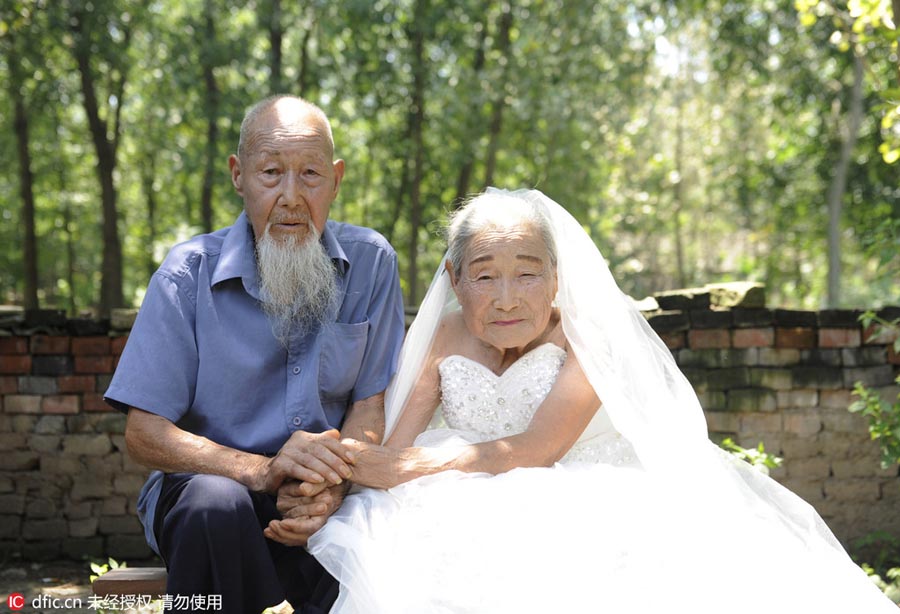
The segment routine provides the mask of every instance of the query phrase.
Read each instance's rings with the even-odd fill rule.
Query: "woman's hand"
[[[350,453],[353,457],[352,474],[350,480],[360,485],[376,488],[389,488],[406,481],[417,476],[409,474],[410,464],[410,458],[414,455],[411,451],[416,449],[412,448],[396,449],[348,438],[344,438],[340,442]]]
[[[457,462],[464,461],[473,446],[441,447],[432,448],[426,447],[415,447],[393,448],[345,438],[340,442],[353,457],[351,481],[360,485],[375,488],[390,488],[419,477],[457,468]]]

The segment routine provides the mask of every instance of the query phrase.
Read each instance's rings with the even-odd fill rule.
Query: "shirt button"
[[[296,367],[293,367],[292,371],[295,375],[300,373],[301,372],[301,368],[298,366],[294,366]]]
[[[300,426],[302,422],[301,418],[299,417],[294,417],[292,421],[295,426]]]

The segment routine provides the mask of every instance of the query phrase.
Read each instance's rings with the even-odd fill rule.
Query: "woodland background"
[[[348,163],[345,181],[331,217],[377,228],[397,247],[406,301],[416,306],[442,253],[441,220],[460,198],[488,186],[539,188],[569,209],[589,230],[625,291],[638,298],[667,289],[735,279],[765,282],[771,305],[805,308],[900,305],[900,144],[898,48],[893,15],[900,15],[900,0],[597,1],[577,0],[309,0],[0,0],[0,303],[104,316],[118,306],[138,306],[149,277],[171,245],[194,234],[231,224],[242,207],[230,184],[226,157],[235,149],[240,121],[247,106],[270,93],[297,93],[321,105],[333,120],[338,155]]]

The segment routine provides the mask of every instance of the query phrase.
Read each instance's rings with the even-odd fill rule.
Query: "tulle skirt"
[[[747,466],[748,489],[774,489],[799,509],[808,509],[814,521],[804,525],[722,493],[672,471],[660,477],[637,466],[573,463],[544,468],[520,468],[498,475],[447,472],[415,480],[386,491],[366,489],[348,496],[340,509],[310,541],[309,549],[341,584],[340,598],[331,612],[342,614],[510,613],[638,613],[680,611],[695,613],[818,614],[897,613],[897,609],[874,585],[837,544],[814,512],[794,495]]]

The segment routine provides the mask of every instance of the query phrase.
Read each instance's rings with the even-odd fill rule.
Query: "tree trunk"
[[[839,158],[827,192],[828,215],[828,267],[827,290],[827,308],[837,308],[841,303],[841,220],[843,208],[843,202],[852,154],[856,144],[863,111],[862,107],[864,68],[861,58],[854,52],[853,57],[854,80],[850,96],[850,108],[846,123],[841,130],[841,146]]]
[[[493,180],[496,164],[496,158],[499,147],[499,142],[502,126],[502,117],[505,106],[506,90],[506,76],[510,63],[509,58],[510,36],[513,20],[513,12],[510,4],[504,3],[499,22],[496,47],[501,58],[507,59],[503,71],[497,96],[493,102],[492,115],[489,127],[489,140],[485,166],[486,166],[484,184],[485,188],[493,184]]]
[[[69,196],[70,192],[68,187],[67,166],[61,158],[57,163],[57,185],[60,196],[60,211],[62,216],[65,235],[65,252],[66,256],[65,271],[65,278],[69,289],[68,302],[68,311],[73,316],[78,316],[75,283],[75,240],[73,226],[72,200]],[[58,106],[54,109],[53,117],[54,121],[54,134],[58,137],[61,132],[63,122],[61,110]],[[57,151],[61,151],[61,139],[56,144]]]
[[[476,98],[472,97],[475,102],[467,119],[468,129],[462,137],[467,141],[463,143],[465,157],[458,175],[456,190],[456,195],[453,202],[455,208],[461,206],[464,200],[469,194],[471,179],[473,173],[475,157],[474,145],[477,140],[478,130],[477,119],[481,112]],[[479,42],[475,50],[475,56],[473,62],[473,72],[476,81],[480,81],[480,77],[485,65],[486,51],[486,44],[488,33],[486,19],[483,19],[480,33]],[[488,11],[489,5],[484,10]]]
[[[408,286],[408,303],[414,305],[418,304],[418,236],[422,220],[421,185],[424,172],[424,164],[425,158],[423,133],[425,117],[425,105],[426,67],[424,55],[425,33],[424,13],[426,0],[417,0],[414,10],[414,20],[411,33],[413,54],[413,89],[410,114],[410,133],[413,149],[412,181],[410,187],[410,234],[408,246],[409,251]]]
[[[78,316],[75,283],[75,246],[74,233],[72,227],[72,206],[71,201],[68,197],[64,197],[63,207],[62,211],[66,236],[66,278],[69,289],[69,311],[72,316]],[[60,164],[60,181],[61,191],[65,193],[67,183],[64,171],[64,165]]]
[[[303,35],[300,47],[300,53],[298,74],[297,78],[300,96],[308,99],[311,86],[309,63],[310,65],[309,49],[310,41],[314,30],[316,26],[316,21],[314,9],[311,9],[311,17],[307,28]]]
[[[147,156],[146,164],[143,165],[141,169],[142,183],[147,209],[148,236],[147,241],[148,247],[145,268],[148,281],[155,272],[157,267],[154,255],[154,247],[157,239],[156,216],[157,206],[154,187],[156,159],[155,154],[151,152]]]
[[[22,206],[21,222],[24,235],[23,242],[24,295],[23,305],[25,309],[35,309],[39,308],[38,297],[38,270],[35,219],[34,177],[32,170],[30,152],[29,121],[27,107],[23,95],[24,81],[17,59],[10,54],[8,61],[10,79],[9,88],[14,108],[14,126],[19,164],[19,183]]]
[[[892,14],[893,20],[895,27],[900,28],[900,7],[900,0],[892,0]],[[897,83],[900,83],[900,57],[898,57],[897,62]]]
[[[216,36],[214,10],[211,0],[207,0],[204,5],[204,23],[205,33],[204,48],[202,52],[202,66],[205,89],[205,105],[207,124],[206,156],[203,178],[201,198],[201,224],[204,231],[208,233],[213,231],[213,216],[212,205],[215,177],[218,158],[217,151],[219,103],[220,96],[214,73],[215,63],[215,40]]]
[[[270,47],[270,94],[280,94],[282,90],[282,57],[283,53],[282,48],[284,31],[283,29],[281,16],[282,12],[280,0],[270,0],[271,4],[271,9],[269,17],[268,31]]]
[[[97,171],[100,184],[103,219],[102,227],[103,249],[101,272],[101,289],[98,309],[100,317],[108,317],[111,309],[123,306],[122,263],[121,245],[118,231],[118,220],[114,179],[118,127],[118,123],[115,124],[113,141],[108,138],[106,121],[101,120],[95,85],[95,78],[90,65],[91,46],[89,41],[84,40],[83,19],[79,12],[75,12],[71,21],[75,42],[73,51],[80,75],[83,97],[83,102],[98,160]],[[123,101],[121,95],[117,101],[120,109]],[[124,84],[124,76],[120,77]]]
[[[675,247],[676,251],[677,283],[680,288],[687,287],[683,241],[683,232],[681,222],[681,214],[684,207],[685,196],[684,183],[685,179],[684,156],[684,105],[682,91],[683,83],[680,79],[676,86],[680,90],[676,95],[676,137],[674,161],[678,180],[674,187],[673,196],[674,204],[673,219]]]

